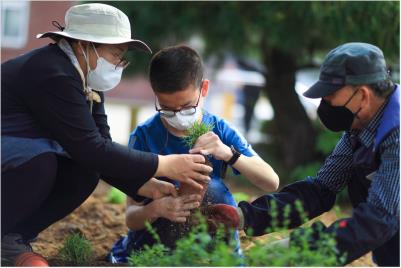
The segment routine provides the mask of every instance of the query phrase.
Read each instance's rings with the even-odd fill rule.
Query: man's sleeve
[[[257,236],[267,233],[267,229],[272,227],[273,222],[277,222],[277,227],[284,227],[284,223],[286,219],[286,206],[289,206],[290,213],[287,218],[288,222],[288,228],[295,228],[303,223],[302,214],[300,214],[296,204],[298,199],[302,207],[302,211],[305,212],[307,218],[311,219],[331,209],[335,203],[336,195],[328,189],[317,183],[312,177],[308,177],[307,179],[293,183],[284,187],[280,192],[263,196],[250,203],[242,201],[238,204],[242,211],[244,216],[245,226],[245,233]],[[277,215],[275,221],[273,220],[271,208],[275,207]]]
[[[335,203],[336,193],[342,189],[346,184],[351,174],[352,152],[347,133],[345,133],[337,144],[331,155],[326,159],[325,163],[318,173],[316,179],[309,178],[286,186],[278,193],[263,196],[250,203],[240,201],[239,206],[243,210],[245,219],[245,231],[252,229],[254,235],[261,235],[265,233],[267,228],[271,227],[272,222],[271,213],[272,202],[275,202],[277,209],[277,216],[279,227],[284,221],[284,216],[285,206],[289,206],[291,212],[289,218],[289,228],[297,227],[303,223],[300,215],[297,211],[295,202],[299,200],[305,213],[309,219],[311,219],[331,209]]]
[[[344,132],[340,140],[337,144],[332,153],[332,154],[327,157],[324,164],[320,169],[317,174],[316,178],[316,182],[322,185],[331,191],[336,194],[342,190],[346,186],[352,175],[352,169],[353,153],[350,141],[350,136],[349,132]]]
[[[358,205],[354,210],[350,218],[339,220],[327,228],[324,232],[333,234],[337,242],[337,247],[341,253],[346,253],[347,257],[346,264],[377,248],[389,240],[396,234],[399,229],[399,214],[400,210],[399,203],[399,195],[400,187],[399,182],[400,178],[399,161],[399,129],[397,129],[384,141],[380,147],[380,158],[381,164],[377,170],[368,193],[367,201]]]

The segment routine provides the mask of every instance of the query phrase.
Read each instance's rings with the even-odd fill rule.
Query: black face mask
[[[351,100],[357,92],[359,90],[356,90],[346,103],[342,106],[332,106],[326,101],[322,98],[322,99],[317,111],[319,117],[324,126],[330,130],[335,132],[347,130],[350,130],[352,124],[354,119],[357,115],[359,113],[360,109],[354,114],[353,112],[349,110],[346,106]]]

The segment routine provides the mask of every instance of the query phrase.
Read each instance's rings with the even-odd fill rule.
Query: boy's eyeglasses
[[[176,110],[166,109],[158,108],[157,105],[157,98],[155,98],[155,107],[156,111],[160,113],[163,116],[168,117],[172,117],[176,115],[176,113],[180,113],[182,115],[192,115],[196,113],[197,106],[198,106],[202,90],[202,86],[201,86],[196,105],[184,107],[184,108]]]

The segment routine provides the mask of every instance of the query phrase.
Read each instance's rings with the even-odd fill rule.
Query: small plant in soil
[[[189,149],[193,148],[200,136],[201,136],[213,130],[214,126],[213,124],[209,124],[200,122],[196,122],[187,130],[187,134],[188,135],[183,138],[184,142]],[[182,185],[184,186],[180,188],[180,194],[189,194],[196,193],[193,188],[187,185]],[[212,166],[206,155],[205,158],[205,164],[211,166]],[[200,193],[202,198],[206,190],[207,186],[205,183],[203,191]],[[206,174],[204,175],[208,175],[210,174]]]
[[[90,242],[86,239],[80,234],[76,233],[68,236],[59,252],[59,256],[64,264],[70,266],[88,266],[92,263],[93,259],[93,248]]]
[[[195,144],[199,137],[213,130],[214,126],[213,124],[209,124],[201,122],[196,122],[188,129],[187,130],[187,135],[188,136],[184,137],[184,141],[187,147],[191,149]]]
[[[158,243],[150,247],[146,246],[142,251],[132,252],[129,258],[129,265],[132,266],[231,266],[233,267],[238,266],[243,262],[239,255],[234,253],[234,245],[232,241],[228,242],[224,240],[225,234],[223,228],[219,229],[216,235],[212,237],[208,230],[205,220],[199,213],[196,214],[199,223],[191,229],[187,235],[177,241],[175,249],[173,250],[167,247],[162,244]],[[156,232],[152,231],[152,228],[149,224],[147,227],[156,241],[161,241]]]

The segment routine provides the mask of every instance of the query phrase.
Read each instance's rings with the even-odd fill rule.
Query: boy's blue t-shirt
[[[159,114],[156,114],[140,125],[131,133],[129,141],[129,147],[135,149],[162,155],[179,154],[187,154],[190,148],[185,145],[183,138],[175,136],[168,131],[163,124]],[[233,145],[240,153],[248,157],[257,155],[250,145],[240,133],[230,126],[228,122],[203,110],[202,122],[208,124],[213,124],[213,131],[225,145],[229,146]],[[151,237],[146,230],[129,231],[128,235],[115,243],[108,257],[110,261],[114,263],[121,262],[127,262],[128,252],[142,248],[146,244],[151,243]],[[211,179],[204,199],[209,203],[222,203],[234,206],[237,206],[236,202],[220,176],[223,161],[215,159],[209,155],[209,159],[213,166],[213,173],[210,175]],[[159,219],[151,225],[161,226],[165,225],[166,219]],[[234,238],[238,241],[236,251],[239,252],[239,246],[238,233],[236,233]],[[173,183],[179,186],[178,182],[168,180]],[[235,175],[240,173],[233,168]],[[147,203],[152,200],[146,200],[145,203]]]
[[[187,154],[190,148],[185,145],[183,139],[172,134],[166,129],[162,122],[159,114],[155,114],[155,115],[137,127],[130,136],[129,143],[130,148],[162,155],[177,154]],[[202,122],[208,124],[214,124],[213,132],[217,135],[225,145],[229,146],[233,145],[240,153],[246,156],[253,156],[258,154],[252,149],[252,147],[239,132],[229,125],[227,121],[209,113],[207,111],[203,110]],[[221,166],[222,162],[211,157],[208,158],[212,162],[213,168],[212,179],[220,179]],[[234,174],[239,174],[235,169],[234,170]]]

